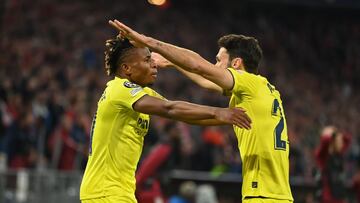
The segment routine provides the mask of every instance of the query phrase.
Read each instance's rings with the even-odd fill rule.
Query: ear
[[[129,64],[122,63],[120,66],[121,70],[123,70],[123,72],[127,75],[131,74],[131,66],[127,65]]]
[[[243,62],[242,58],[236,57],[238,58],[234,58],[231,62],[231,66],[235,68],[236,69],[243,69]]]

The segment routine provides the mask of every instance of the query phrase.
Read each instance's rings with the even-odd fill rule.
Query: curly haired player
[[[142,150],[144,137],[149,129],[149,115],[155,115],[199,125],[219,125],[230,124],[250,129],[250,119],[242,108],[219,108],[199,105],[181,101],[170,101],[165,99],[149,87],[156,80],[157,67],[152,58],[149,49],[144,47],[134,47],[128,40],[117,37],[106,42],[107,51],[105,53],[105,67],[107,74],[115,76],[113,80],[109,81],[98,103],[98,107],[93,120],[90,139],[89,157],[80,190],[80,198],[83,203],[100,202],[136,202],[135,193],[135,172]]]

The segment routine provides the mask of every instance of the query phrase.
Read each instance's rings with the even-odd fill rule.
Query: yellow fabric
[[[234,78],[234,84],[229,106],[232,107],[241,107],[245,109],[252,121],[251,129],[247,130],[234,126],[234,130],[238,140],[238,145],[242,161],[242,173],[243,178],[242,193],[243,198],[250,196],[259,196],[277,199],[289,200],[293,201],[289,183],[289,145],[287,131],[286,121],[279,92],[262,76],[236,70],[229,68]]]
[[[124,79],[115,77],[115,79],[108,82],[105,90],[98,103],[98,108],[93,120],[90,139],[89,158],[83,178],[80,190],[80,200],[91,199],[114,195],[122,198],[122,202],[136,202],[135,195],[135,172],[142,150],[144,137],[148,131],[149,123],[149,115],[144,114],[134,111],[132,105],[144,95],[148,95],[163,98],[153,90],[149,88],[143,88]]]
[[[127,199],[120,196],[106,196],[108,197],[103,197],[90,199],[82,200],[81,203],[109,203],[124,202],[128,202]]]
[[[288,200],[281,200],[277,199],[261,198],[248,198],[250,199],[245,199],[241,202],[244,203],[291,203],[294,201]]]

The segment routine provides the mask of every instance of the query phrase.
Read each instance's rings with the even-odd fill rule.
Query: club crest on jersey
[[[125,87],[130,88],[135,88],[140,86],[136,84],[128,81],[125,81],[124,84]]]

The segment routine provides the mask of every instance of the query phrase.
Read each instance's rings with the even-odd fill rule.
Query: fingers
[[[164,63],[166,60],[163,56],[155,52],[152,52],[151,55],[152,59],[156,60],[155,61],[160,63]]]
[[[139,43],[138,42],[133,40],[130,38],[129,39],[130,43],[136,47],[141,48],[145,47],[143,44]]]
[[[151,52],[151,57],[155,60],[159,60],[161,55],[159,55],[159,54],[155,52]]]
[[[152,52],[151,55],[152,58],[159,68],[168,68],[172,66],[172,63],[170,62],[165,58],[161,55],[155,52]]]
[[[109,20],[108,22],[109,24],[120,32],[120,34],[126,37],[127,37],[127,36],[132,30],[127,26],[117,20]]]
[[[110,20],[107,22],[113,27],[118,30],[118,31],[123,32],[122,28],[117,25],[114,21]]]
[[[236,111],[237,111],[239,115],[240,115],[250,123],[251,123],[251,121],[250,117],[246,114],[246,110],[245,110],[241,108],[232,108]]]
[[[245,110],[239,108],[235,108],[231,110],[233,110],[235,114],[234,116],[234,120],[237,126],[241,127],[249,130],[251,127],[251,121],[250,117],[246,114]]]
[[[250,128],[242,123],[240,122],[236,122],[238,123],[233,123],[233,125],[235,125],[240,128],[243,128],[249,130]]]
[[[243,113],[243,117],[250,125],[252,122],[250,118],[246,113],[246,112]]]
[[[241,117],[241,120],[246,127],[244,128],[249,129],[251,128],[251,120],[246,119],[245,117]],[[245,113],[244,115],[246,115]]]
[[[109,24],[120,31],[127,31],[126,27],[127,28],[129,28],[117,20],[109,20],[109,22],[108,20]]]
[[[132,30],[127,26],[119,21],[115,19],[113,22],[115,22],[115,24],[124,30],[128,32]]]
[[[251,129],[251,125],[249,121],[248,121],[242,117],[238,117],[234,119],[235,125],[239,126],[240,128],[244,128],[248,130]]]
[[[154,52],[152,52],[151,55],[151,57],[154,61],[159,67],[162,67],[163,63],[162,65],[162,61],[159,54]]]
[[[143,47],[145,46],[145,42],[146,36],[142,35],[135,31],[130,28],[124,24],[117,20],[109,20],[109,24],[113,27],[119,31],[122,36],[129,39],[134,46],[139,47]]]

